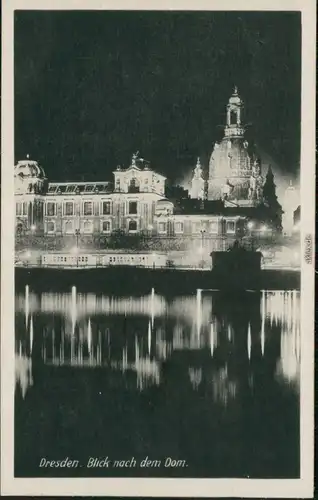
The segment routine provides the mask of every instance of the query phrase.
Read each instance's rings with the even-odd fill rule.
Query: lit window
[[[88,233],[92,233],[93,229],[93,225],[91,221],[85,221],[83,224],[83,232],[87,234]]]
[[[73,221],[66,221],[65,224],[65,233],[68,234],[72,234],[74,232]]]
[[[102,224],[102,231],[105,232],[109,233],[111,229],[110,221],[103,221]]]
[[[235,222],[233,221],[227,221],[226,226],[226,232],[229,233],[235,233]]]
[[[166,223],[164,222],[159,222],[158,227],[158,232],[161,233],[165,233],[166,231]]]
[[[47,232],[50,233],[54,233],[55,231],[55,226],[54,222],[51,222],[51,221],[47,223]]]
[[[16,204],[16,214],[17,216],[21,216],[22,214],[23,207],[21,203],[19,202],[17,203]]]
[[[137,202],[135,201],[131,201],[133,202],[129,202],[129,208],[128,206],[129,211],[128,209],[129,214],[137,214]]]
[[[66,192],[68,193],[73,192],[75,192],[76,188],[76,185],[68,185],[66,188]]]
[[[102,214],[105,215],[109,215],[111,212],[111,205],[110,201],[104,201],[102,204]]]
[[[177,222],[175,225],[175,233],[183,233],[183,222]]]
[[[129,220],[129,224],[128,228],[129,232],[132,232],[137,231],[137,222],[133,220],[131,220],[130,222]]]
[[[216,221],[212,221],[210,224],[210,232],[213,233],[217,233],[218,231],[218,222]]]
[[[201,222],[196,222],[194,223],[193,224],[193,232],[195,233],[199,233],[201,229]]]
[[[84,202],[84,215],[92,215],[92,202]]]
[[[55,216],[56,212],[56,204],[53,202],[48,202],[47,205],[47,215],[50,216]]]
[[[92,192],[94,189],[95,185],[86,185],[84,188],[84,192]]]
[[[65,215],[68,216],[73,216],[74,214],[74,206],[73,202],[66,202],[65,205]]]

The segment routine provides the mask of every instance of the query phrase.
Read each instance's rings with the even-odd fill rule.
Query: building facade
[[[188,237],[201,238],[203,233],[208,238],[229,236],[231,238],[242,232],[242,225],[246,217],[216,213],[212,210],[202,210],[203,187],[198,176],[197,198],[201,205],[194,205],[188,210],[177,209],[172,201],[165,197],[165,177],[153,171],[148,165],[141,167],[137,156],[133,155],[131,165],[127,168],[118,167],[113,173],[113,182],[104,181],[96,182],[48,182],[43,168],[35,161],[28,159],[19,161],[15,168],[16,232],[21,235],[28,234],[50,236],[69,236],[74,235],[109,236],[117,232],[129,235],[145,235],[165,238],[178,237]],[[198,163],[197,168],[201,168]]]
[[[238,93],[236,86],[234,91],[228,102],[226,110],[226,125],[224,131],[224,135],[220,143],[215,143],[210,159],[209,167],[208,191],[207,196],[209,200],[215,200],[222,199],[229,200],[240,206],[256,205],[262,201],[262,190],[263,180],[261,176],[261,165],[260,160],[255,151],[251,149],[245,137],[245,128],[243,120],[244,104]]]
[[[263,216],[263,179],[261,173],[261,162],[255,151],[251,150],[245,138],[245,128],[243,124],[243,102],[236,87],[226,107],[226,124],[222,141],[214,145],[210,160],[208,177],[206,180],[199,157],[195,167],[189,195],[170,196],[166,187],[166,177],[154,171],[147,162],[135,153],[128,168],[118,166],[113,172],[113,180],[95,182],[49,182],[43,169],[37,162],[28,158],[18,162],[14,169],[16,210],[16,235],[29,235],[62,238],[73,236],[89,237],[93,240],[103,237],[105,241],[114,234],[137,236],[142,235],[150,238],[177,239],[191,238],[209,240],[242,238],[254,228],[265,228],[266,215]],[[259,225],[252,223],[253,219],[258,220]],[[215,245],[211,244],[210,248],[214,249]]]

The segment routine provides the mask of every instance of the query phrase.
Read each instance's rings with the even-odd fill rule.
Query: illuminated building
[[[17,163],[14,169],[16,209],[16,233],[20,236],[32,236],[63,237],[65,242],[70,237],[90,237],[93,246],[102,235],[106,248],[108,238],[115,234],[126,235],[141,235],[148,238],[158,237],[181,241],[183,237],[215,242],[219,239],[228,239],[230,243],[236,239],[251,233],[250,227],[261,232],[261,227],[267,227],[269,207],[263,204],[263,181],[259,159],[249,146],[244,136],[245,130],[243,123],[243,103],[236,88],[227,105],[226,124],[222,141],[215,145],[210,159],[208,180],[204,179],[203,169],[199,157],[194,172],[188,197],[180,194],[180,199],[170,198],[166,186],[166,177],[154,171],[147,162],[136,153],[132,157],[131,164],[126,168],[119,166],[113,171],[113,180],[88,182],[49,182],[42,167],[37,162],[28,158]],[[217,250],[218,246],[211,243],[208,249]],[[221,249],[225,249],[222,241]]]
[[[174,237],[191,236],[200,238],[203,233],[212,238],[226,235],[233,239],[240,231],[245,218],[231,212],[228,216],[219,205],[207,204],[203,207],[193,203],[181,208],[165,197],[165,177],[155,172],[146,163],[142,168],[137,154],[132,157],[131,165],[126,169],[119,167],[113,172],[114,182],[48,182],[43,169],[37,162],[29,159],[19,161],[15,168],[16,230],[19,235],[27,234],[65,237],[78,234],[90,236],[101,235],[108,236],[117,231],[131,235],[140,234],[150,236]],[[197,166],[198,173],[197,186],[193,185],[200,200],[204,193],[199,162]]]
[[[196,166],[194,170],[194,174],[191,182],[190,197],[196,199],[204,199],[205,197],[205,181],[203,177],[203,172],[200,160],[198,157]]]
[[[291,180],[289,185],[285,192],[283,207],[284,208],[284,212],[282,220],[283,228],[283,232],[287,235],[291,235],[293,232],[295,223],[294,220],[294,213],[299,206],[299,193],[297,189],[293,184]]]
[[[245,137],[245,127],[243,123],[243,111],[244,107],[243,102],[239,95],[236,86],[234,91],[228,102],[226,112],[226,125],[224,131],[224,136],[220,143],[215,143],[210,159],[209,166],[208,195],[208,200],[214,200],[223,199],[237,206],[254,206],[258,204],[262,201],[262,188],[263,180],[261,176],[261,168],[260,161],[255,151],[251,151],[248,143]]]

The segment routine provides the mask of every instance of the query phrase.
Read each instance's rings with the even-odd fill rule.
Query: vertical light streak
[[[197,331],[197,335],[200,336],[202,323],[202,291],[201,289],[197,289],[196,306],[197,304],[196,311],[196,315]]]
[[[25,313],[26,327],[26,329],[28,324],[29,310],[29,287],[27,284],[25,287]]]
[[[91,321],[89,317],[88,321],[87,332],[87,339],[88,351],[91,356],[92,337],[92,334]]]
[[[71,312],[72,330],[72,336],[74,335],[77,317],[77,299],[76,295],[77,295],[76,287],[72,285]]]
[[[154,306],[155,292],[154,288],[152,288],[151,293],[151,325],[152,329],[154,325]]]
[[[265,292],[263,289],[262,293],[261,302],[261,350],[262,356],[264,356],[265,340],[265,324],[266,312],[265,301],[266,299]]]
[[[151,338],[152,332],[151,323],[149,320],[148,327],[148,352],[150,356],[151,353]]]
[[[33,325],[33,318],[31,315],[30,324],[30,353],[32,353],[33,345],[34,332]]]
[[[248,325],[247,340],[247,348],[248,358],[250,361],[251,355],[251,326],[249,321]]]

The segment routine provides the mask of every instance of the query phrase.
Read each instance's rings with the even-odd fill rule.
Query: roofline
[[[66,182],[52,181],[54,182],[49,182],[48,186],[59,185],[65,186],[72,185],[88,185],[86,184],[99,185],[112,184],[112,182],[110,181],[96,181],[98,182],[90,181],[70,181]]]

